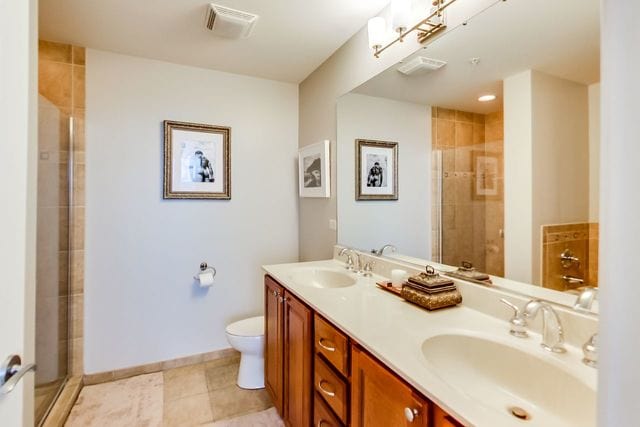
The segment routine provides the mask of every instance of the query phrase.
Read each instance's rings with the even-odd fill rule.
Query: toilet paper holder
[[[216,276],[217,272],[215,268],[213,267],[208,266],[207,262],[202,262],[200,265],[199,270],[200,268],[200,272],[199,274],[203,273],[207,271],[211,271],[214,277]],[[198,281],[200,280],[199,275],[194,275],[194,280]]]

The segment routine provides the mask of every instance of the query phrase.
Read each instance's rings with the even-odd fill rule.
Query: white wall
[[[589,221],[589,99],[587,86],[532,70],[505,79],[505,264],[506,276],[527,283],[539,284],[541,275],[541,225]]]
[[[600,176],[600,138],[601,124],[600,104],[601,100],[600,93],[600,83],[596,83],[588,86],[589,110],[589,222],[599,222]]]
[[[526,283],[531,283],[532,273],[532,233],[533,197],[531,192],[533,176],[532,107],[531,71],[529,70],[505,79],[503,87],[504,105],[504,212],[504,228],[505,277]]]
[[[540,285],[542,248],[541,241],[541,225],[580,222],[587,222],[589,215],[589,139],[588,86],[539,72],[532,71],[532,96],[533,108],[532,112],[533,172],[533,235],[532,239],[533,251],[532,283]]]
[[[403,43],[398,43],[382,54],[379,58],[375,58],[368,47],[367,30],[366,25],[300,84],[299,124],[300,122],[299,145],[304,146],[328,139],[335,142],[337,133],[336,118],[336,105],[338,98],[352,90],[409,55],[425,46],[418,43],[415,37],[407,37]],[[336,217],[337,204],[336,189],[338,184],[332,171],[332,196],[328,199],[316,199],[306,198],[300,200],[300,221],[299,225],[300,255],[301,260],[331,258],[333,246],[336,242],[336,232],[329,229],[328,220]],[[471,2],[459,2],[447,10],[447,32],[459,26],[470,17],[492,4],[497,0],[478,0]],[[425,8],[430,7],[426,1],[422,1],[419,8],[416,4],[413,19],[417,22],[424,14]],[[332,149],[332,165],[336,162],[335,149]],[[379,15],[388,17],[389,6]]]
[[[228,348],[224,332],[225,324],[263,311],[262,264],[296,261],[298,257],[296,160],[297,156],[298,96],[296,85],[282,83],[92,50],[87,50],[86,183],[85,371],[93,373]],[[232,197],[231,201],[181,200],[162,200],[163,142],[162,123],[164,119],[231,126]],[[194,286],[193,276],[202,260],[218,269],[214,287],[205,293]]]
[[[636,54],[640,40],[640,27],[636,24],[640,12],[640,2],[633,0],[603,0],[601,44],[602,84],[602,130],[600,212],[601,223],[600,248],[600,320],[598,380],[598,426],[622,426],[636,424],[638,405],[638,385],[640,381],[640,365],[637,358],[640,353],[640,287],[631,272],[640,260],[640,192],[637,187],[640,180],[640,168],[638,164],[640,157],[640,121],[638,117],[638,101],[640,97],[640,57]]]
[[[347,246],[370,250],[388,243],[394,244],[400,253],[426,259],[431,259],[430,177],[431,173],[431,109],[427,106],[355,94],[348,94],[338,99],[337,112],[337,178],[339,182],[337,197],[338,229],[338,242]],[[395,201],[355,201],[355,177],[356,139],[372,139],[398,142],[398,177],[399,199]]]

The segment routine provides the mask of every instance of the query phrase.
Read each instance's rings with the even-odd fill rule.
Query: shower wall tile
[[[489,152],[499,157],[502,164],[503,148],[502,111],[486,115],[437,107],[432,107],[432,136],[434,143],[434,149],[441,150],[443,162],[442,229],[442,244],[443,262],[447,264],[459,265],[462,260],[469,260],[479,269],[498,275],[504,275],[504,243],[500,232],[504,223],[503,200],[474,200],[473,187],[475,180],[473,157],[474,152]],[[499,179],[504,175],[501,169],[498,173]]]
[[[84,250],[73,250],[71,253],[71,276],[70,293],[73,295],[79,294],[83,294],[84,286]]]
[[[50,101],[56,106],[64,108],[72,108],[72,66],[69,64],[50,61],[40,61],[39,68],[39,93]]]
[[[41,40],[39,42],[39,61],[51,61],[65,63],[71,63],[72,53],[72,47],[69,45]]]
[[[73,46],[72,49],[72,63],[76,65],[85,65],[85,48],[83,47]]]

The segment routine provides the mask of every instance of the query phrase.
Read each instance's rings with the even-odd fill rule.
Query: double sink
[[[595,425],[596,392],[595,375],[584,377],[586,367],[575,366],[566,360],[566,355],[558,355],[545,352],[529,340],[522,340],[509,336],[505,325],[505,336],[490,333],[484,334],[469,330],[457,329],[453,332],[444,330],[425,339],[416,351],[423,360],[423,364],[450,387],[490,412],[494,412],[502,418],[512,416],[515,424],[535,426],[567,425],[586,426]],[[331,290],[351,287],[359,283],[358,276],[338,268],[308,266],[295,268],[290,271],[290,279],[301,286]]]

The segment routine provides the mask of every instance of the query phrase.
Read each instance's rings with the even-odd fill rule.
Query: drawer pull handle
[[[332,352],[336,351],[336,348],[334,347],[327,346],[323,344],[323,340],[324,341],[332,342],[324,338],[320,338],[318,341],[319,346],[328,351]]]
[[[413,422],[415,418],[418,414],[418,410],[414,408],[413,409],[411,408],[406,407],[404,410],[404,415],[408,422]]]
[[[327,425],[332,425],[328,422],[322,419],[318,421],[317,426],[317,427],[321,427],[326,424]]]
[[[318,383],[318,388],[325,394],[330,397],[335,397],[335,392],[332,392],[327,390],[322,386],[323,382],[327,382],[321,379]]]

